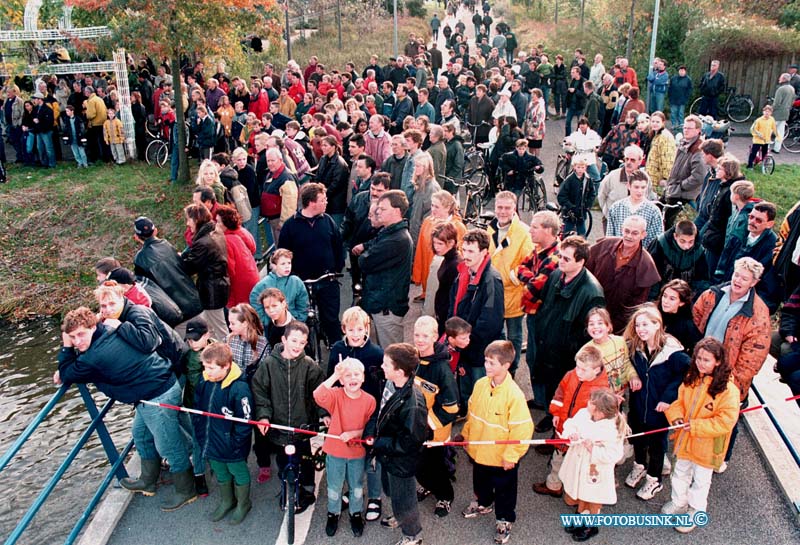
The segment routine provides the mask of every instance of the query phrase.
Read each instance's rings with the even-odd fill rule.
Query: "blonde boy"
[[[126,159],[125,150],[125,135],[123,125],[121,120],[115,117],[115,111],[112,107],[107,110],[108,119],[103,123],[103,133],[105,143],[110,146],[113,158],[116,164],[120,165],[125,163]]]

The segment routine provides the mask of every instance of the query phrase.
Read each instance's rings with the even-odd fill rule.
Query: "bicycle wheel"
[[[775,168],[775,163],[774,159],[771,155],[767,155],[764,159],[761,164],[762,173],[769,175],[773,175]]]
[[[727,105],[726,112],[729,119],[736,122],[745,122],[751,117],[754,107],[751,98],[740,96],[734,96]]]
[[[703,98],[699,97],[693,101],[689,109],[689,113],[693,115],[697,115],[699,114],[700,104],[702,99]]]
[[[167,144],[162,142],[162,145],[158,149],[156,156],[156,163],[159,168],[163,168],[167,162],[169,158],[169,148]]]
[[[473,192],[469,197],[466,204],[465,211],[465,220],[470,220],[479,218],[482,211],[483,201],[482,196],[480,192]]]
[[[145,152],[145,159],[148,165],[157,165],[157,160],[158,155],[161,145],[165,143],[160,140],[152,140],[147,146]]]
[[[585,237],[588,241],[593,225],[593,216],[591,210],[587,210],[585,213],[585,220],[586,232]]]
[[[297,499],[297,487],[294,483],[290,483],[287,485],[288,493],[288,500],[286,504],[287,530],[287,542],[293,545],[295,536],[295,512]]]
[[[795,123],[788,127],[787,128],[782,145],[785,150],[791,153],[800,153],[800,123]]]
[[[309,336],[305,350],[307,355],[315,361],[319,362],[319,340],[318,323],[315,318],[310,318],[307,324],[309,331]]]
[[[566,159],[564,160],[560,160],[556,167],[554,184],[557,189],[563,181],[568,177],[569,173],[569,163]]]
[[[546,187],[544,181],[541,177],[537,176],[528,187],[526,192],[529,200],[528,206],[530,211],[534,213],[540,211],[544,210],[547,202],[547,198]]]

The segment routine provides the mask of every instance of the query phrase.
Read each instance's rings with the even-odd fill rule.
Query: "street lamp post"
[[[290,25],[289,18],[289,9],[288,0],[286,0],[285,7],[285,27],[287,46],[287,60],[292,60],[291,45]]]
[[[655,0],[654,17],[653,22],[651,44],[649,57],[648,72],[653,69],[653,65],[655,57],[658,29],[660,6],[660,0]],[[647,85],[647,91],[646,98],[649,107],[650,90],[651,85]]]
[[[399,53],[398,52],[398,25],[397,0],[393,0],[393,10],[394,14],[393,19],[393,40],[394,56],[397,57]]]

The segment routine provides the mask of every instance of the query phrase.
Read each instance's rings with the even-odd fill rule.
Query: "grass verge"
[[[130,267],[138,245],[133,239],[132,223],[138,215],[147,215],[157,224],[160,234],[180,247],[183,224],[181,209],[191,198],[190,187],[169,185],[167,171],[139,163],[120,166],[101,166],[79,170],[71,163],[63,163],[52,171],[12,166],[8,169],[10,182],[0,188],[0,317],[15,320],[58,314],[92,300],[91,289],[95,282],[93,266],[99,257],[112,256]]]

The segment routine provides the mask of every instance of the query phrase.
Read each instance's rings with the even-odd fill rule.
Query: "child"
[[[199,443],[217,479],[221,495],[219,505],[209,517],[212,522],[218,522],[234,509],[230,524],[235,525],[242,522],[251,508],[250,491],[250,476],[246,461],[249,453],[251,432],[249,425],[229,422],[194,414],[193,421]],[[213,343],[204,348],[201,357],[204,371],[196,387],[194,401],[197,409],[217,414],[224,414],[245,419],[251,418],[252,395],[241,369],[233,361],[230,348],[222,343]]]
[[[327,373],[330,377],[334,373],[337,363],[347,358],[354,358],[363,363],[365,370],[365,377],[363,390],[375,398],[376,402],[380,400],[382,384],[385,379],[381,367],[383,360],[383,349],[369,340],[370,328],[370,319],[368,314],[357,306],[348,309],[343,313],[341,323],[345,338],[333,344],[330,353]],[[365,515],[366,521],[374,521],[380,518],[382,509],[381,496],[382,492],[380,463],[367,466],[367,510]]]
[[[731,378],[731,365],[725,359],[725,347],[716,339],[709,337],[698,342],[694,351],[690,369],[678,390],[678,397],[666,411],[666,416],[672,425],[684,425],[676,431],[674,439],[674,452],[677,458],[672,476],[672,500],[663,506],[662,512],[668,514],[694,513],[707,510],[707,502],[713,471],[721,466],[730,441],[731,432],[737,421],[739,410],[739,390]],[[694,529],[695,525],[674,528],[679,532],[688,533]]]
[[[259,304],[254,308],[261,309],[266,315],[265,327],[267,334],[267,338],[270,345],[274,345],[280,342],[285,330],[286,325],[295,319],[289,310],[285,296],[278,288],[267,288],[259,295]]]
[[[428,411],[427,423],[433,431],[433,441],[447,441],[450,437],[452,425],[458,415],[458,396],[454,377],[449,368],[449,353],[446,346],[436,342],[438,334],[438,322],[430,316],[421,316],[415,323],[413,337],[421,361],[414,378],[415,383],[423,393]],[[418,483],[417,496],[420,501],[432,493],[437,500],[434,514],[441,519],[449,514],[454,495],[446,460],[446,446],[425,448],[416,474]]]
[[[280,473],[284,470],[288,460],[283,448],[290,443],[296,446],[296,457],[300,462],[300,487],[296,513],[301,513],[314,503],[315,473],[308,435],[296,436],[292,433],[268,429],[270,423],[293,427],[316,426],[319,419],[328,414],[313,403],[312,393],[324,380],[324,372],[312,359],[304,354],[310,331],[305,324],[296,320],[286,326],[281,343],[276,345],[267,359],[256,371],[251,384],[255,402],[256,418],[265,424],[259,427],[260,433],[268,438],[273,447],[277,447],[276,460]]]
[[[599,388],[607,388],[609,384],[609,379],[604,368],[602,355],[599,349],[592,345],[582,347],[575,356],[576,367],[565,374],[556,391],[549,407],[549,411],[553,416],[553,425],[557,437],[563,437],[563,426],[566,420],[573,417],[579,410],[586,407],[592,391]],[[533,490],[538,494],[560,497],[563,495],[563,487],[559,477],[559,473],[567,447],[560,445],[553,450],[550,465],[550,472],[547,476],[545,482],[533,483]],[[539,448],[534,449],[541,454],[547,454],[550,449]],[[540,445],[540,447],[549,447],[549,445]]]
[[[760,151],[762,160],[767,155],[769,147],[772,141],[777,135],[776,120],[772,117],[773,109],[772,105],[765,105],[762,111],[763,115],[755,120],[749,129],[752,136],[752,143],[748,160],[747,168],[752,170],[757,153]]]
[[[270,345],[264,336],[264,330],[254,310],[250,305],[243,303],[231,308],[228,315],[230,333],[226,340],[231,349],[234,361],[242,370],[248,385],[252,385],[252,379],[257,370],[269,355]],[[254,428],[254,448],[259,468],[257,483],[262,484],[271,478],[271,461],[269,441]]]
[[[194,408],[195,393],[196,387],[202,376],[203,367],[201,357],[201,353],[207,346],[218,341],[211,338],[211,333],[205,318],[197,317],[188,321],[186,326],[185,339],[190,350],[184,352],[181,366],[184,385],[183,405],[188,408]],[[204,497],[209,494],[205,477],[205,462],[201,447],[193,427],[191,417],[179,422],[191,436],[193,441],[192,461],[194,471],[195,485],[199,496]]]
[[[485,350],[485,361],[486,377],[478,380],[469,401],[469,414],[461,433],[454,441],[480,441],[529,440],[533,434],[533,424],[524,395],[509,373],[515,354],[512,342],[498,340],[490,343]],[[495,503],[496,526],[495,543],[503,544],[509,541],[512,524],[516,521],[517,484],[519,461],[529,448],[523,444],[489,446],[479,445],[467,445],[466,450],[473,462],[473,490],[476,498],[462,513],[465,518],[472,518],[492,512],[491,504]]]
[[[116,164],[120,165],[124,164],[126,160],[125,149],[125,135],[122,120],[115,118],[115,110],[109,107],[107,110],[108,119],[103,123],[103,134],[105,143],[110,146],[113,158]]]
[[[103,257],[95,263],[94,268],[96,275],[96,280],[98,285],[102,284],[104,281],[108,279],[108,275],[114,270],[121,267],[121,263],[115,258],[111,257]]]
[[[288,304],[289,311],[294,318],[302,322],[306,322],[309,303],[308,293],[302,280],[297,276],[291,274],[293,254],[290,250],[280,248],[275,251],[270,258],[271,272],[261,279],[253,288],[250,295],[250,303],[257,311],[264,325],[268,322],[266,314],[259,304],[259,297],[266,288],[278,288],[284,295]]]
[[[401,527],[403,538],[399,543],[406,545],[422,545],[421,528],[415,491],[416,485],[414,477],[425,442],[432,435],[426,422],[427,412],[424,396],[414,385],[413,376],[420,363],[416,348],[406,343],[394,343],[385,348],[382,367],[386,380],[378,411],[373,412],[364,433],[367,445],[373,447],[373,452],[381,464],[382,481],[388,485],[387,492],[391,496],[393,515],[384,517],[380,525],[391,528]]]
[[[621,403],[625,389],[629,384],[632,392],[641,388],[641,382],[630,360],[627,347],[624,340],[621,336],[611,334],[613,328],[610,314],[604,307],[594,307],[587,315],[587,330],[592,340],[586,343],[583,347],[593,346],[599,350],[608,379],[610,387]]]
[[[86,138],[85,129],[86,131],[85,123],[81,116],[75,116],[74,106],[67,105],[65,111],[66,116],[62,123],[62,132],[66,141],[70,146],[74,157],[77,163],[79,168],[88,168],[88,161],[85,149]]]
[[[602,504],[614,505],[617,500],[614,471],[616,462],[623,456],[623,438],[627,433],[628,427],[624,417],[619,410],[619,404],[615,393],[608,389],[595,389],[591,394],[586,408],[578,411],[576,415],[565,422],[563,435],[571,441],[569,448],[558,475],[564,484],[564,500],[568,506],[577,506],[577,514],[599,514]],[[599,533],[598,527],[579,526],[566,528],[575,541],[585,541]]]
[[[341,508],[342,487],[346,478],[349,486],[351,501],[349,505],[351,529],[355,537],[359,537],[363,534],[364,522],[362,518],[363,498],[363,481],[365,470],[366,451],[362,444],[348,442],[352,439],[360,439],[365,426],[376,407],[376,399],[360,389],[364,382],[364,366],[358,359],[346,358],[335,366],[333,374],[314,391],[313,396],[318,405],[332,414],[328,433],[339,435],[341,439],[325,438],[323,449],[327,455],[326,459],[328,502],[328,512],[326,530],[327,536],[334,536],[337,531]],[[333,388],[336,382],[340,382],[344,386]]]
[[[454,316],[446,320],[444,333],[438,341],[446,346],[450,355],[450,368],[454,375],[459,386],[462,379],[466,374],[466,370],[460,363],[460,359],[461,351],[469,345],[471,338],[472,325],[465,320],[457,316]],[[458,391],[459,395],[459,409],[458,418],[462,419],[466,417],[468,400],[461,395],[460,386]]]
[[[654,305],[646,305],[633,313],[623,335],[632,354],[632,361],[638,375],[643,378],[643,388],[631,393],[630,402],[629,423],[634,434],[666,427],[668,423],[664,413],[678,395],[678,388],[689,366],[689,357],[675,338],[665,332],[661,314]],[[661,432],[631,439],[634,449],[635,463],[624,484],[633,489],[645,478],[645,482],[636,493],[638,498],[648,501],[664,488],[661,480],[665,457],[667,433]]]

